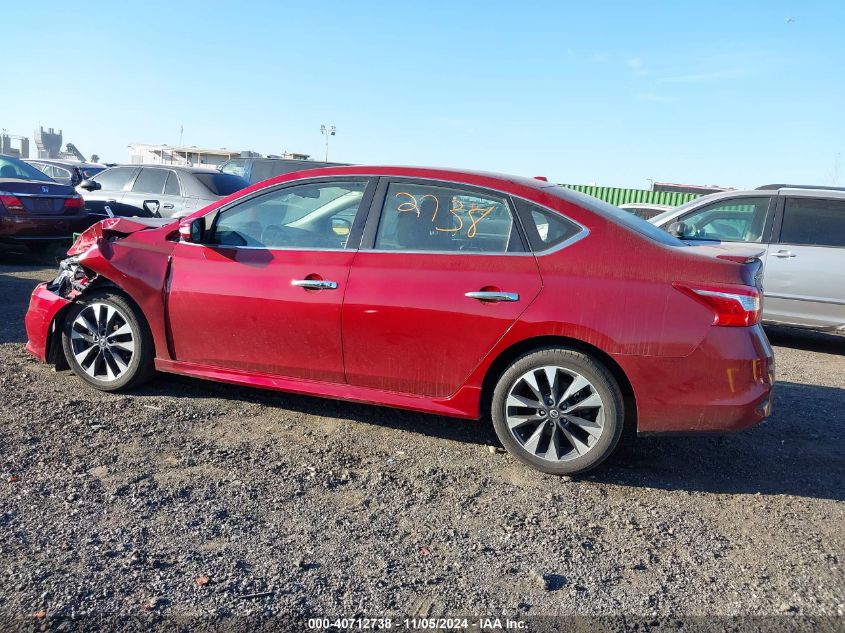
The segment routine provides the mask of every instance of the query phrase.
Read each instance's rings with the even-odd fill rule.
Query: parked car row
[[[108,167],[105,165],[94,163],[85,163],[67,160],[49,159],[24,159],[24,161],[42,172],[49,177],[61,184],[68,184],[75,187],[84,180],[92,177]]]

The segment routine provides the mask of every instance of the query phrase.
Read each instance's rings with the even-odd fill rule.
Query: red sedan
[[[93,226],[76,242],[55,281],[36,287],[27,316],[28,350],[44,362],[65,364],[91,386],[110,391],[135,387],[159,370],[226,382],[404,408],[462,418],[490,415],[500,440],[518,459],[548,473],[577,473],[595,466],[612,452],[626,423],[642,432],[727,431],[755,425],[769,415],[773,372],[772,350],[760,325],[759,261],[755,254],[686,245],[636,217],[594,199],[539,180],[453,170],[357,166],[303,171],[259,183],[180,220],[113,218]]]

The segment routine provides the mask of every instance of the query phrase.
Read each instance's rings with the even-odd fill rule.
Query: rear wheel
[[[491,408],[491,415],[497,435],[505,447],[519,460],[544,472],[554,474],[573,474],[590,470],[607,458],[617,445],[623,428],[624,412],[621,392],[614,378],[600,363],[586,353],[564,348],[547,348],[521,356],[505,371],[495,388]]]
[[[110,291],[95,291],[76,302],[69,308],[63,331],[63,347],[68,363],[75,374],[98,389],[105,391],[114,391],[135,387],[149,379],[154,371],[152,337],[143,315],[124,295]]]

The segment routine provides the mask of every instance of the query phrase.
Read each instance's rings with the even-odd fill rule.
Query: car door
[[[344,382],[341,336],[341,309],[350,266],[360,240],[362,228],[340,232],[334,218],[352,213],[358,223],[363,222],[375,185],[367,177],[303,180],[253,194],[205,217],[207,229],[200,244],[180,242],[173,251],[167,310],[174,357],[179,361],[236,370],[330,382]]]
[[[764,320],[809,327],[845,329],[845,199],[783,196],[779,205],[775,236],[768,249],[764,287],[765,295]]]
[[[347,380],[350,384],[415,395],[446,397],[454,393],[537,295],[542,286],[537,265],[522,236],[507,196],[481,189],[442,182],[383,178],[367,225],[363,245],[352,263],[343,310],[343,348]]]
[[[99,184],[100,189],[85,189],[78,186],[78,191],[85,201],[85,208],[89,215],[102,219],[108,217],[124,215],[131,215],[131,213],[126,213],[122,206],[122,202],[127,186],[134,180],[139,168],[135,167],[115,167],[102,171],[90,180]]]
[[[166,183],[172,170],[155,167],[142,167],[139,173],[132,184],[130,189],[122,198],[123,215],[130,215],[144,217],[161,217],[165,215],[162,200]]]

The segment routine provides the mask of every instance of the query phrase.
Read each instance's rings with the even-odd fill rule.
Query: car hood
[[[76,193],[74,187],[54,182],[8,178],[4,178],[0,180],[0,191],[5,191],[16,194],[20,194],[44,196],[71,196]]]
[[[140,231],[160,228],[172,224],[178,223],[179,218],[150,218],[128,217],[116,217],[103,220],[93,225],[83,232],[67,253],[71,256],[81,254],[89,249],[102,238],[124,237]]]

